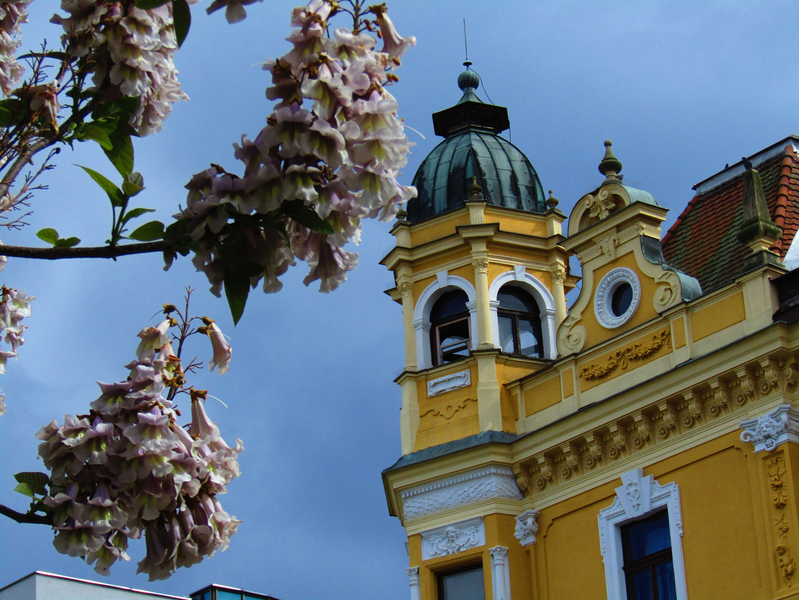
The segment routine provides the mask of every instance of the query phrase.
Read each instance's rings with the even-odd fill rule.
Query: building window
[[[652,475],[644,477],[642,468],[621,475],[623,486],[616,488],[616,496],[612,505],[599,512],[600,547],[605,569],[608,598],[623,600],[687,600],[687,592],[682,544],[683,532],[679,488],[675,482],[660,485]]]
[[[470,340],[470,321],[469,314],[466,304],[468,300],[467,294],[459,289],[444,294],[437,300],[432,309],[430,315],[431,331],[431,347],[434,351],[433,356],[434,365],[439,365],[459,360],[469,356]]]
[[[630,320],[637,310],[641,297],[641,287],[638,277],[634,271],[625,267],[621,267],[612,270],[603,277],[597,286],[594,302],[594,309],[598,320],[603,327],[612,329],[622,326]]]
[[[650,517],[624,525],[621,529],[627,596],[628,600],[676,600],[676,594],[668,515],[668,511],[661,511]]]
[[[472,566],[466,568],[462,568],[456,571],[449,571],[437,574],[438,600],[485,600],[485,594],[483,572],[482,566]]]
[[[540,310],[534,299],[521,288],[506,284],[499,292],[497,298],[499,302],[497,313],[500,343],[500,347],[503,352],[533,357],[542,357],[542,336]]]

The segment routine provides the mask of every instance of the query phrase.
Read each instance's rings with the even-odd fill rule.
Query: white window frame
[[[605,567],[608,600],[627,600],[626,582],[623,568],[624,562],[621,533],[621,527],[628,523],[639,520],[663,509],[667,508],[676,592],[677,600],[687,600],[687,591],[682,544],[683,531],[679,490],[679,486],[673,482],[661,486],[652,475],[643,477],[643,469],[638,468],[621,476],[623,485],[616,489],[616,497],[612,505],[600,511],[598,515],[601,553]]]
[[[467,308],[469,312],[470,328],[470,341],[469,346],[472,351],[476,348],[477,317],[476,306],[476,293],[473,285],[467,280],[458,276],[449,275],[446,270],[437,274],[436,279],[421,294],[414,309],[414,318],[413,322],[417,352],[417,366],[420,370],[434,367],[433,353],[436,349],[431,348],[430,333],[431,326],[430,315],[433,306],[440,296],[446,292],[458,289],[466,293],[468,299]]]
[[[556,314],[554,298],[544,284],[531,274],[526,272],[526,268],[522,266],[517,266],[512,270],[501,274],[489,285],[489,303],[490,307],[493,341],[495,347],[500,348],[498,317],[498,295],[500,290],[505,284],[512,283],[530,294],[539,307],[543,340],[541,340],[542,358],[554,360],[557,356],[556,328],[555,323]]]

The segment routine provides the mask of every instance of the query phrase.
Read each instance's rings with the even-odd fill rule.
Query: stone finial
[[[483,199],[482,194],[482,188],[477,182],[477,176],[473,176],[471,185],[469,187],[469,200],[479,200]]]
[[[559,200],[553,197],[553,190],[549,190],[549,197],[545,202],[545,203],[548,207],[550,210],[555,208],[559,204]]]
[[[605,175],[607,180],[615,180],[619,179],[617,176],[622,169],[622,163],[615,156],[612,151],[612,143],[609,139],[604,142],[606,149],[603,159],[598,166],[598,170],[604,175]]]
[[[762,186],[761,178],[759,172],[751,166],[751,162],[747,161],[748,163],[742,176],[743,184],[743,215],[744,219],[739,229],[737,236],[740,242],[748,245],[754,253],[768,251],[775,241],[779,239],[782,232],[771,219]]]

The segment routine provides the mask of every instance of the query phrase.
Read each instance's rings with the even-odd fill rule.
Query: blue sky
[[[233,363],[227,376],[202,375],[196,383],[228,404],[208,403],[208,410],[229,442],[241,437],[247,450],[239,457],[243,474],[222,500],[226,510],[244,520],[228,551],[153,585],[134,573],[144,548],[132,546],[132,562],[115,566],[104,582],[182,595],[213,582],[271,594],[283,600],[408,598],[403,527],[387,513],[380,472],[399,458],[399,388],[392,382],[403,367],[400,308],[381,292],[392,286],[392,277],[377,261],[393,246],[388,224],[367,223],[359,267],[339,290],[328,296],[303,286],[304,264],[284,276],[285,289],[275,296],[252,292],[243,320],[233,328],[224,301],[209,295],[207,281],[184,258],[165,274],[159,256],[127,257],[117,261],[50,262],[10,259],[1,281],[36,296],[26,344],[1,380],[9,411],[0,421],[0,502],[23,510],[24,498],[12,492],[14,472],[41,469],[34,434],[48,421],[81,412],[99,395],[95,380],[118,381],[135,352],[138,332],[165,302],[179,303],[186,285],[196,287],[194,311],[215,318],[234,343]],[[799,67],[795,47],[797,2],[579,1],[502,2],[401,0],[389,3],[390,14],[401,33],[418,37],[418,45],[408,53],[393,93],[417,143],[403,179],[408,185],[419,163],[436,143],[430,113],[452,106],[461,96],[455,81],[464,61],[463,18],[467,20],[470,56],[494,103],[509,107],[512,141],[530,157],[546,190],[552,189],[564,213],[602,180],[597,168],[608,137],[624,167],[625,181],[646,190],[670,210],[669,225],[692,197],[691,185],[799,130]],[[258,63],[286,52],[291,2],[268,0],[248,7],[248,20],[229,27],[220,13],[209,17],[196,5],[191,35],[176,60],[190,102],[176,105],[163,133],[136,142],[136,167],[144,174],[147,190],[136,198],[165,221],[185,199],[184,184],[212,161],[236,169],[230,144],[259,131],[271,109],[263,93],[270,80]],[[61,155],[58,169],[46,176],[50,189],[35,197],[31,226],[21,232],[0,232],[4,243],[40,245],[33,233],[47,226],[97,245],[107,238],[110,215],[105,196],[75,164],[83,164],[111,176],[113,169],[101,153],[87,145]],[[0,525],[0,587],[37,569],[83,578],[100,579],[88,565],[55,552],[49,529],[1,520]],[[37,1],[22,46],[33,50],[44,35],[55,43],[60,28],[47,23],[55,2]],[[195,353],[207,360],[211,349],[200,343]]]

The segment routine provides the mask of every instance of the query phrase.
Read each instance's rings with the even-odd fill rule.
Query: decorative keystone
[[[739,427],[744,430],[741,435],[741,441],[752,443],[755,449],[755,453],[766,451],[771,452],[779,445],[788,441],[799,443],[799,411],[787,404],[782,404],[772,411],[754,419],[743,421]]]

